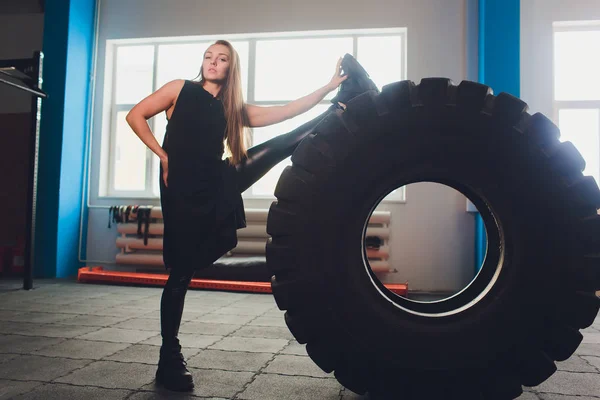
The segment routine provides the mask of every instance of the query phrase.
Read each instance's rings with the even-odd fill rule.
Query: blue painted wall
[[[480,0],[479,7],[479,81],[492,87],[495,93],[506,92],[518,97],[520,93],[520,0]]]
[[[520,0],[479,0],[479,51],[478,81],[491,87],[495,94],[506,92],[516,97],[520,97]],[[476,270],[478,270],[484,258],[487,244],[485,230],[481,217],[477,214],[476,223],[476,251],[475,260]]]
[[[38,213],[36,221],[36,245],[34,271],[35,277],[64,277],[76,275],[79,266],[78,257],[79,233],[84,162],[84,145],[88,107],[90,74],[93,51],[95,0],[51,0],[46,2],[45,11],[43,49],[45,58],[43,78],[43,86],[50,96],[43,105],[40,138],[38,190]]]

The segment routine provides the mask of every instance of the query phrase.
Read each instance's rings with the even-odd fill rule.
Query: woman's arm
[[[167,110],[174,105],[183,85],[184,80],[175,80],[166,84],[134,106],[126,116],[126,120],[129,125],[137,136],[163,161],[167,159],[167,155],[158,142],[152,132],[147,121],[160,112]]]
[[[250,127],[259,127],[271,125],[287,120],[303,113],[311,109],[317,104],[329,93],[337,88],[348,77],[341,74],[341,65],[342,57],[337,61],[336,71],[330,82],[312,93],[281,106],[276,106],[264,107],[247,104],[246,111]]]

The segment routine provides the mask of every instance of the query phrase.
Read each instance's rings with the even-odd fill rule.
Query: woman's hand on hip
[[[162,175],[163,181],[165,185],[165,187],[168,187],[168,156],[164,156],[166,157],[161,158],[160,162],[163,170]]]

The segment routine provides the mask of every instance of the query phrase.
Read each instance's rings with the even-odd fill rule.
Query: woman
[[[291,155],[296,146],[321,119],[338,108],[337,102],[325,113],[293,131],[246,150],[244,142],[244,128],[273,125],[308,111],[349,77],[349,72],[341,74],[342,58],[338,61],[334,74],[329,83],[310,94],[282,106],[262,107],[243,103],[239,56],[229,42],[220,39],[206,50],[200,72],[200,81],[176,80],[168,83],[133,107],[126,118],[132,129],[149,148],[160,158],[161,168],[160,193],[164,224],[163,259],[170,273],[161,298],[161,328],[162,342],[156,380],[168,389],[180,391],[191,390],[194,386],[192,377],[187,369],[177,336],[184,306],[184,299],[195,269],[209,266],[217,259],[237,245],[236,230],[246,226],[241,194],[276,164]],[[147,120],[162,111],[166,112],[168,122],[163,147],[159,145],[149,127]],[[365,89],[356,90],[355,79],[352,97]],[[222,159],[226,149],[230,157]],[[343,61],[352,62],[348,55]]]

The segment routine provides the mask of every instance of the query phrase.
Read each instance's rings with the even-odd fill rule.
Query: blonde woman
[[[175,80],[168,83],[133,107],[127,116],[127,121],[135,133],[161,160],[160,194],[164,223],[163,255],[165,266],[170,272],[161,299],[161,329],[162,343],[156,376],[156,382],[171,390],[186,391],[193,389],[194,383],[181,352],[178,334],[187,289],[196,269],[207,267],[237,244],[236,230],[246,226],[241,194],[280,161],[291,155],[296,146],[322,118],[339,107],[336,100],[327,112],[289,133],[280,136],[247,150],[245,146],[245,128],[272,125],[302,114],[318,104],[326,95],[340,86],[352,73],[342,69],[342,59],[338,60],[333,77],[327,84],[310,94],[281,106],[263,107],[243,103],[239,57],[232,45],[224,40],[218,40],[206,50],[198,80]],[[168,122],[163,145],[158,144],[146,120],[164,110]],[[354,89],[344,92],[343,86],[334,100],[352,97],[365,89],[356,90],[357,79],[349,79],[347,84]],[[361,76],[371,89],[377,89],[368,79]],[[348,54],[344,61],[357,64]],[[226,150],[229,157],[223,158]]]

